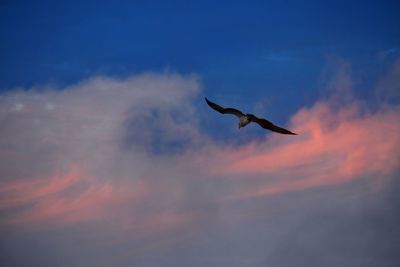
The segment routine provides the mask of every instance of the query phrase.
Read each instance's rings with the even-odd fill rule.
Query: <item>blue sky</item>
[[[217,91],[221,94],[233,93],[242,95],[245,90],[257,95],[279,91],[286,94],[289,100],[295,102],[294,91],[304,91],[314,97],[317,79],[325,65],[327,56],[334,55],[350,60],[361,73],[357,75],[369,76],[384,66],[376,58],[378,53],[393,50],[396,54],[400,41],[400,34],[398,13],[400,9],[396,1],[367,2],[363,1],[253,1],[249,2],[233,1],[188,1],[120,1],[116,3],[105,1],[87,1],[83,3],[71,1],[38,1],[34,3],[21,1],[2,1],[0,13],[2,70],[0,78],[0,88],[3,90],[20,86],[29,86],[46,83],[69,84],[95,74],[127,75],[149,71],[161,71],[168,69],[182,73],[196,72],[202,76],[207,92]]]
[[[249,2],[237,1],[188,1],[120,1],[116,3],[109,1],[88,1],[84,3],[71,1],[38,1],[34,3],[21,1],[3,1],[0,12],[1,47],[0,54],[3,70],[0,74],[0,90],[51,84],[62,86],[76,83],[83,79],[97,75],[109,75],[121,77],[146,72],[158,72],[169,71],[183,74],[194,73],[200,76],[204,89],[204,94],[217,101],[226,100],[225,105],[234,105],[253,112],[252,108],[258,102],[268,104],[268,113],[276,122],[283,123],[300,107],[314,103],[321,95],[326,82],[329,78],[331,58],[342,58],[352,65],[352,77],[355,81],[352,90],[360,97],[372,101],[373,87],[378,79],[391,65],[400,52],[400,31],[398,14],[400,7],[396,1],[371,2],[359,1],[253,1]]]
[[[10,1],[0,1],[0,261],[8,266],[252,266],[355,266],[399,266],[400,259],[398,253],[400,186],[400,122],[400,4],[395,1],[83,1]],[[235,118],[218,114],[205,104],[204,96],[224,106],[232,106],[268,119],[299,134],[289,137],[269,132],[253,124],[239,130]]]

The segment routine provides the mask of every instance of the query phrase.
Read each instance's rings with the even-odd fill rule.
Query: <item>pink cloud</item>
[[[72,167],[66,174],[53,177],[39,179],[31,181],[26,180],[4,183],[0,191],[1,200],[0,205],[1,209],[23,208],[22,211],[16,212],[5,221],[6,224],[28,224],[35,228],[42,227],[43,223],[46,225],[66,225],[79,222],[98,220],[105,219],[110,211],[118,205],[127,201],[131,204],[133,199],[138,199],[147,193],[146,185],[142,182],[130,182],[124,181],[124,184],[113,183],[109,180],[102,180],[92,176],[78,167]]]
[[[85,170],[77,164],[66,173],[46,178],[8,182],[3,182],[0,191],[0,209],[9,209],[27,206],[21,211],[14,213],[5,221],[9,224],[26,224],[36,228],[46,226],[65,226],[83,222],[112,222],[117,219],[118,228],[134,232],[159,233],[194,224],[206,215],[201,210],[179,211],[180,205],[189,199],[186,186],[190,186],[189,179],[218,177],[222,182],[225,188],[206,193],[213,201],[265,196],[316,187],[332,185],[374,175],[378,177],[391,172],[399,164],[399,135],[400,126],[397,121],[398,113],[395,109],[385,110],[374,113],[361,113],[360,105],[353,104],[335,111],[328,103],[320,102],[310,108],[304,108],[293,116],[291,128],[301,135],[295,136],[270,135],[265,141],[254,142],[238,149],[231,147],[222,147],[218,144],[204,145],[201,150],[193,150],[183,158],[179,155],[159,160],[156,167],[146,168],[147,178],[137,178],[140,169],[140,163],[133,169],[130,163],[120,165],[118,169],[106,164],[105,168]],[[145,163],[154,159],[150,156],[145,156]],[[191,177],[185,180],[176,177]]]
[[[398,111],[393,108],[373,113],[362,112],[362,106],[354,103],[344,108],[334,109],[327,103],[320,102],[310,108],[304,108],[294,115],[288,128],[301,134],[297,136],[285,136],[269,133],[264,140],[252,142],[239,148],[216,142],[202,132],[198,124],[198,111],[191,103],[198,86],[192,81],[171,80],[177,87],[173,95],[162,93],[170,88],[163,78],[155,84],[134,80],[122,81],[95,79],[65,90],[45,92],[39,99],[34,91],[21,93],[21,100],[30,111],[6,109],[3,114],[9,126],[0,143],[5,148],[0,155],[4,167],[0,189],[0,210],[6,215],[1,218],[2,225],[29,230],[66,229],[82,225],[94,230],[84,232],[97,240],[104,240],[108,243],[138,241],[150,248],[171,242],[199,226],[218,220],[223,215],[226,202],[235,201],[250,197],[261,197],[322,186],[334,185],[370,176],[380,177],[393,171],[399,164]],[[180,153],[169,153],[168,149],[162,153],[153,153],[151,148],[159,142],[166,146],[182,139],[191,143]],[[13,100],[0,98],[4,105],[13,107]],[[50,110],[44,108],[48,102],[55,106]],[[180,110],[186,111],[182,117],[176,117]],[[65,166],[73,166],[65,171]]]
[[[4,182],[0,194],[2,200],[0,209],[12,210],[14,208],[20,208],[15,212],[10,212],[8,216],[2,219],[3,225],[16,226],[24,226],[32,230],[39,230],[72,226],[78,224],[95,222],[97,226],[104,225],[104,236],[109,236],[108,230],[123,239],[128,233],[136,238],[155,235],[159,236],[178,229],[183,229],[200,220],[205,215],[196,210],[181,212],[172,207],[165,208],[163,202],[168,201],[170,195],[179,195],[181,189],[176,187],[166,188],[153,182],[151,178],[135,179],[128,177],[123,179],[119,177],[106,179],[93,176],[76,165],[65,174],[31,181]],[[170,203],[173,207],[177,203]],[[147,205],[148,209],[141,208]]]
[[[55,194],[63,191],[67,189],[82,179],[79,175],[78,170],[73,166],[66,174],[62,175],[57,175],[54,177],[33,179],[31,180],[27,179],[15,181],[2,182],[0,189],[0,208],[11,208],[16,206],[29,204],[34,201],[39,200],[40,198]]]
[[[342,183],[372,175],[379,177],[392,171],[399,166],[400,136],[399,138],[400,126],[397,110],[383,110],[373,114],[369,113],[361,114],[359,105],[355,104],[336,110],[332,109],[329,104],[320,102],[311,108],[305,108],[299,111],[292,119],[292,127],[300,136],[290,137],[274,136],[257,146],[253,145],[237,151],[230,151],[231,155],[229,160],[224,162],[214,169],[214,173],[223,176],[257,176],[261,181],[256,188],[248,189],[238,193],[234,196],[260,196],[304,189],[318,186]]]

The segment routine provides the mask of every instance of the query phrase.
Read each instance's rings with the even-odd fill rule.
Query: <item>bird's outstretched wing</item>
[[[232,114],[238,117],[244,116],[244,114],[240,111],[234,108],[224,108],[210,101],[206,98],[205,99],[206,101],[209,106],[215,110],[223,114]]]
[[[248,116],[249,120],[258,124],[263,128],[266,129],[283,134],[298,135],[288,130],[275,125],[269,121],[265,119],[259,118],[254,115],[250,114],[245,114]]]

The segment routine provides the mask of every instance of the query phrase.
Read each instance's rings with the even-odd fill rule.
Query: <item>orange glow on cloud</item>
[[[1,199],[0,204],[0,208],[11,208],[15,206],[28,204],[31,202],[47,196],[61,192],[65,190],[74,184],[78,182],[81,178],[79,175],[77,168],[73,167],[67,174],[48,178],[37,179],[33,180],[25,180],[10,182],[3,182],[0,188],[0,193]]]
[[[146,187],[143,182],[131,183],[126,183],[123,185],[114,184],[109,181],[101,181],[83,172],[81,168],[74,167],[64,175],[31,181],[24,181],[10,182],[4,185],[0,191],[1,200],[0,205],[0,209],[10,209],[11,208],[29,206],[22,211],[17,213],[5,222],[9,224],[32,224],[44,222],[63,224],[106,218],[107,209],[112,209],[112,207],[125,201],[134,199],[146,194]]]
[[[234,154],[234,158],[213,171],[217,174],[225,176],[234,175],[256,175],[265,177],[262,186],[239,193],[235,196],[243,197],[260,196],[304,189],[318,186],[341,183],[370,175],[380,176],[393,170],[399,166],[400,136],[399,138],[400,126],[398,119],[398,113],[394,111],[384,111],[374,114],[360,115],[357,106],[353,105],[335,112],[325,103],[319,103],[312,108],[300,110],[293,118],[293,127],[291,127],[301,135],[285,139],[280,136],[274,136],[259,148],[254,148],[252,153],[238,151]],[[279,177],[272,181],[268,177]]]
[[[165,190],[153,183],[151,191],[144,179],[133,181],[129,179],[103,180],[92,176],[79,167],[74,167],[63,175],[29,181],[20,181],[4,183],[0,191],[0,209],[12,211],[7,218],[2,218],[3,224],[10,225],[25,225],[37,230],[53,227],[63,227],[78,223],[91,222],[102,223],[115,225],[121,232],[133,232],[137,236],[143,234],[160,234],[184,227],[201,218],[201,212],[181,212],[169,209],[161,209],[154,207],[149,210],[140,207],[149,202],[154,203],[154,198],[156,202],[160,194],[165,194]],[[13,212],[14,207],[18,210]],[[172,191],[177,190],[172,187]]]
[[[273,134],[263,141],[254,142],[240,148],[224,147],[205,139],[205,145],[200,149],[194,149],[183,155],[160,158],[150,155],[143,156],[143,160],[131,165],[129,155],[121,154],[118,163],[124,157],[130,162],[114,166],[112,150],[104,150],[111,155],[100,162],[87,160],[88,169],[83,168],[84,164],[76,164],[66,172],[44,178],[2,182],[0,186],[0,210],[7,210],[7,216],[1,219],[3,224],[12,225],[26,225],[39,230],[48,226],[63,227],[85,222],[111,224],[122,232],[147,233],[163,233],[194,225],[209,215],[202,208],[208,205],[219,205],[221,200],[239,200],[243,198],[261,197],[322,186],[334,185],[372,176],[380,177],[391,172],[399,166],[400,136],[400,124],[398,120],[398,111],[394,109],[371,113],[361,114],[360,107],[354,104],[336,111],[326,103],[318,103],[313,107],[300,110],[292,119],[292,124],[289,128],[300,134],[296,136],[285,136]],[[205,191],[201,188],[193,194],[189,193],[195,186],[191,183],[214,183],[217,176],[222,185]],[[200,208],[186,208],[192,202]],[[97,177],[95,173],[100,173],[101,177]]]

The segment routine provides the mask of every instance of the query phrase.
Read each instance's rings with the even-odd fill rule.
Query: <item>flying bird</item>
[[[238,110],[234,108],[226,108],[222,107],[217,104],[210,101],[206,98],[205,99],[206,101],[209,106],[215,110],[222,114],[232,114],[238,117],[239,119],[239,126],[238,124],[239,129],[243,127],[244,127],[251,122],[254,122],[260,125],[262,128],[270,130],[278,133],[285,134],[296,135],[296,133],[294,133],[288,130],[275,125],[269,121],[265,119],[256,117],[255,115],[251,114],[245,114]]]

